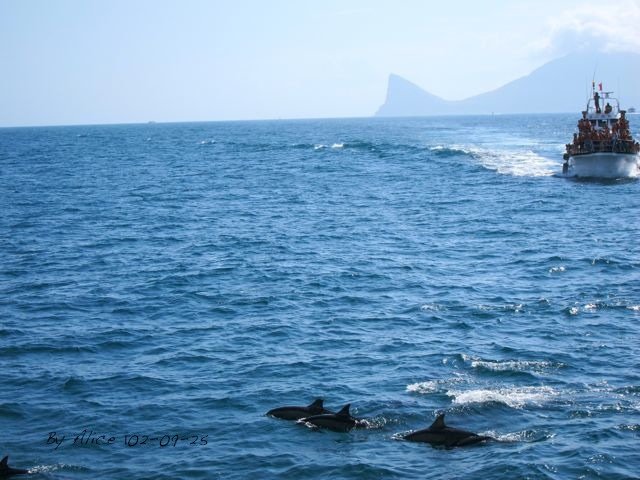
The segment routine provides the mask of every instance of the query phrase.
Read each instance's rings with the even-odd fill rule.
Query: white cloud
[[[549,19],[549,34],[534,46],[539,52],[554,56],[563,55],[577,50],[620,51],[640,52],[640,0],[621,0],[586,4],[574,9],[562,11]]]

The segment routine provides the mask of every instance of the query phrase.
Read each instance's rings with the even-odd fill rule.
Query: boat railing
[[[630,154],[640,152],[640,145],[632,140],[618,140],[586,140],[577,144],[567,144],[567,153],[570,155],[581,155],[595,153],[626,153]]]

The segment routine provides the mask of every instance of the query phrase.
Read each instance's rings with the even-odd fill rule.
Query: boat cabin
[[[597,153],[636,153],[640,150],[638,144],[634,142],[629,130],[629,123],[626,117],[626,111],[620,109],[618,99],[612,96],[612,92],[602,92],[594,91],[593,95],[587,102],[586,110],[582,111],[582,117],[577,123],[578,130],[574,135],[573,143],[567,144],[565,157]]]
[[[602,130],[607,129],[612,130],[619,120],[621,116],[624,116],[624,111],[620,110],[618,98],[612,97],[613,92],[598,92],[596,91],[588,101],[586,111],[583,111],[583,118],[589,121],[592,130]]]

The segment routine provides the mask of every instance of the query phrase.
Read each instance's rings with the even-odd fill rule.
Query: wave
[[[488,389],[480,389],[464,391],[459,391],[453,390],[447,391],[447,395],[453,398],[453,403],[457,405],[465,405],[479,403],[500,403],[516,409],[521,409],[527,406],[541,406],[560,395],[555,389],[546,386],[536,387],[519,387]]]
[[[562,368],[564,364],[548,361],[524,360],[505,360],[501,361],[495,360],[487,360],[469,357],[465,355],[463,357],[466,362],[470,364],[473,369],[484,370],[495,372],[526,372],[543,373],[549,370],[554,369]]]
[[[616,301],[607,302],[601,301],[594,301],[582,304],[583,303],[575,303],[574,305],[565,307],[562,312],[569,316],[575,316],[585,312],[586,314],[595,313],[606,310],[630,310],[636,312],[640,312],[640,306],[632,303],[628,303],[622,300],[618,300]]]
[[[618,430],[625,431],[636,432],[640,432],[640,424],[622,424],[618,426]]]
[[[420,306],[420,311],[427,312],[438,312],[443,310],[447,308],[443,305],[435,303],[428,303]]]
[[[379,147],[375,144],[370,142],[347,142],[337,141],[332,143],[318,143],[310,145],[308,144],[297,144],[293,146],[296,148],[308,148],[312,147],[314,151],[323,150],[339,150],[346,149],[355,150],[374,151]]]
[[[435,155],[449,157],[447,156],[466,155],[479,161],[482,167],[505,175],[534,177],[545,176],[551,176],[558,172],[558,163],[551,159],[541,156],[530,150],[492,150],[471,146],[464,146],[454,145],[449,147],[435,146],[430,149]]]
[[[483,434],[491,437],[502,443],[534,443],[551,439],[555,437],[555,434],[547,432],[540,432],[533,430],[526,430],[522,431],[502,434],[492,431],[480,432]]]
[[[56,472],[60,470],[82,473],[88,473],[92,470],[88,467],[76,465],[68,464],[59,463],[61,464],[56,464],[48,465],[44,464],[35,466],[30,468],[29,469],[30,474],[41,474],[45,475]]]
[[[478,149],[475,153],[484,168],[495,171],[501,174],[522,177],[530,177],[553,176],[558,170],[558,163],[548,158],[543,157],[531,151],[496,151],[482,150]]]
[[[452,145],[448,146],[440,145],[429,147],[429,150],[434,156],[447,158],[458,156],[467,156],[478,161],[482,167],[505,175],[530,177],[551,176],[555,175],[558,171],[559,166],[557,161],[541,156],[530,150],[491,150],[474,146],[458,145]]]
[[[451,387],[466,381],[462,376],[443,380],[432,380],[410,384],[406,386],[406,391],[410,393],[426,394],[439,392],[444,393]]]
[[[474,157],[474,153],[472,149],[462,147],[458,146],[449,146],[437,145],[427,148],[431,153],[437,157],[441,157],[446,158],[458,156],[465,156]]]
[[[412,154],[418,153],[431,152],[436,155],[454,155],[467,154],[466,152],[451,150],[448,154],[445,147],[434,147],[430,148],[423,145],[401,144],[395,144],[383,142],[362,141],[356,140],[351,141],[336,140],[332,141],[309,143],[296,143],[287,145],[273,146],[274,150],[280,148],[285,149],[290,148],[303,150],[326,151],[335,151],[344,150],[374,153],[381,155]],[[439,151],[441,148],[446,150]]]
[[[551,274],[557,273],[561,273],[566,271],[566,267],[561,265],[562,266],[558,266],[550,268],[548,271]]]
[[[406,391],[412,393],[419,393],[423,394],[428,393],[433,393],[441,390],[441,382],[436,380],[434,381],[428,381],[411,384],[406,387]]]
[[[523,360],[506,361],[491,361],[475,360],[471,362],[471,367],[499,372],[508,371],[515,371],[519,372],[526,371],[538,371],[543,370],[546,368],[550,368],[554,365],[550,362],[522,361]]]

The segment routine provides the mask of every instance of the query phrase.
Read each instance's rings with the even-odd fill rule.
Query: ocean
[[[640,479],[640,184],[639,180],[586,181],[561,177],[562,154],[574,131],[578,115],[499,115],[469,117],[228,122],[0,129],[0,422],[0,454],[14,467],[31,469],[34,479],[403,479],[407,478],[490,479]],[[307,405],[318,397],[333,411],[347,404],[367,425],[343,434],[265,416],[267,410],[284,405]],[[448,449],[402,440],[403,434],[429,426],[443,412],[447,424],[496,438],[475,446]],[[640,123],[631,118],[633,134],[640,137]]]

